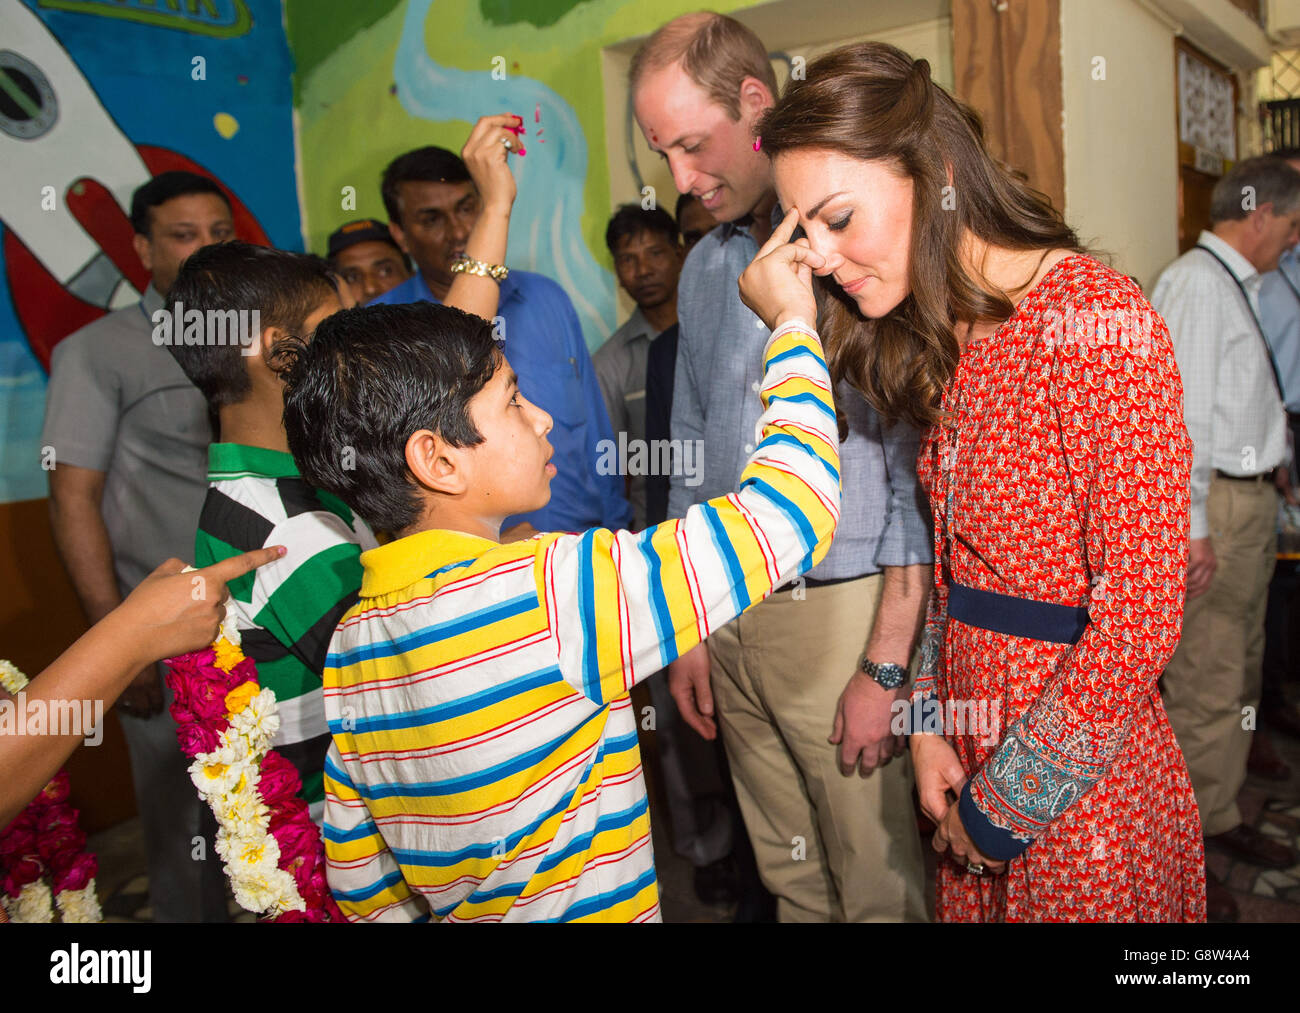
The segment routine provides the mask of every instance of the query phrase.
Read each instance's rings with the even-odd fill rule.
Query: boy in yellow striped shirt
[[[742,280],[742,297],[774,332],[766,348],[759,441],[735,491],[644,532],[549,533],[509,545],[498,542],[501,521],[547,502],[552,418],[524,399],[486,321],[430,303],[345,310],[324,322],[287,373],[285,425],[300,469],[309,481],[337,495],[371,525],[398,537],[364,554],[360,600],[335,630],[323,675],[332,742],[326,763],[325,840],[331,889],[344,914],[357,921],[660,921],[646,796],[629,690],[779,586],[812,567],[828,550],[840,510],[838,439],[830,379],[815,331],[807,247],[786,246],[795,218],[784,221]]]

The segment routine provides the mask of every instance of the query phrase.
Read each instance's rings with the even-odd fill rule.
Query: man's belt
[[[1218,469],[1214,469],[1214,476],[1231,481],[1258,484],[1271,479],[1272,472],[1266,472],[1253,475],[1238,476],[1230,474]]]

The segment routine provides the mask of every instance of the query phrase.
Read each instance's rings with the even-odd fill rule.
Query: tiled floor
[[[1300,922],[1300,864],[1286,870],[1264,870],[1209,848],[1206,858],[1211,871],[1227,884],[1237,902],[1241,922]],[[1264,833],[1287,843],[1300,852],[1300,741],[1265,730],[1279,755],[1292,769],[1290,782],[1276,784],[1266,783],[1250,777],[1237,800],[1245,820]]]
[[[139,822],[134,819],[90,838],[89,847],[98,855],[100,864],[98,880],[106,922],[135,922],[151,920]],[[1284,871],[1261,869],[1211,850],[1208,858],[1211,870],[1226,882],[1238,903],[1241,922],[1300,922],[1300,865]],[[704,904],[694,895],[692,866],[673,853],[668,836],[668,819],[653,817],[661,810],[651,757],[647,757],[652,803],[653,840],[665,922],[730,922],[734,911],[726,906]],[[1273,785],[1249,780],[1239,799],[1245,818],[1263,832],[1300,848],[1300,742],[1277,735],[1271,737],[1280,756],[1293,768],[1290,783]],[[933,879],[938,857],[929,846],[928,834],[923,841],[927,862],[927,893],[933,910]],[[239,909],[232,896],[229,900],[232,921],[253,922],[255,917]]]

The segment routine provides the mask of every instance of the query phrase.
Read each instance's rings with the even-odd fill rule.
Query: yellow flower
[[[250,700],[260,692],[260,686],[253,680],[248,680],[229,692],[224,700],[229,716],[242,712],[247,706]]]
[[[216,665],[224,671],[229,672],[245,658],[241,649],[232,643],[220,634],[214,643],[215,661]]]

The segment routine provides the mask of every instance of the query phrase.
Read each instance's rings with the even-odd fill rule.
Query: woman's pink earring
[[[760,151],[761,147],[761,136],[756,138],[752,149],[756,152]]]

